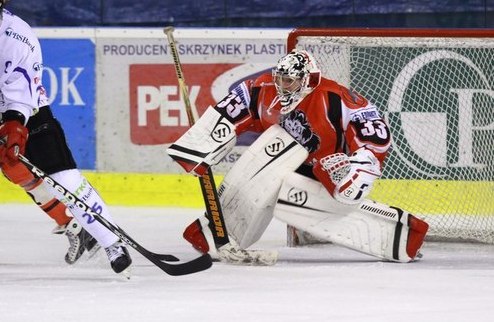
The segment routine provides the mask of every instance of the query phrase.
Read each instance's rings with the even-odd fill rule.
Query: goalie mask
[[[279,100],[282,107],[280,111],[283,114],[288,114],[320,83],[320,71],[316,66],[314,58],[305,50],[293,50],[281,58],[272,72]]]

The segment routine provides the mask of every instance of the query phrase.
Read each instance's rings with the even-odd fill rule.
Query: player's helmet
[[[275,85],[282,108],[280,109],[281,114],[286,114],[292,111],[303,99],[307,95],[320,83],[320,71],[316,66],[314,58],[305,50],[293,50],[281,58],[272,72]]]

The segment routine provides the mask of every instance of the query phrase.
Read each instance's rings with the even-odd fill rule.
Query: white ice
[[[138,253],[132,249],[134,264],[131,280],[127,280],[111,271],[103,251],[91,259],[84,258],[73,266],[66,265],[63,258],[68,244],[66,237],[50,234],[54,223],[33,205],[21,205],[1,204],[0,209],[0,322],[45,321],[49,322],[68,321],[100,322],[203,321],[312,321],[441,322],[494,321],[494,245],[427,243],[423,249],[424,256],[420,261],[408,264],[384,263],[367,256],[335,246],[292,248],[285,247],[285,225],[274,220],[255,248],[280,249],[280,261],[273,267],[234,266],[216,262],[209,270],[191,275],[176,277],[167,275]],[[184,260],[193,259],[197,254],[181,237],[182,229],[202,212],[196,209],[146,208],[112,207],[113,215],[122,228],[148,250],[159,253],[171,253]]]

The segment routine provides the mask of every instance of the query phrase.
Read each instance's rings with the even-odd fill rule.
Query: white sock
[[[57,172],[51,175],[52,178],[90,207],[98,214],[103,217],[108,221],[114,224],[111,214],[106,204],[97,192],[79,170],[74,169]],[[81,209],[66,201],[59,191],[57,195],[64,202],[84,228],[87,231],[95,238],[102,247],[106,248],[116,242],[119,238],[102,225],[91,216],[87,214]]]

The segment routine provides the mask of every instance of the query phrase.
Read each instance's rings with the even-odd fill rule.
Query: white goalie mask
[[[280,114],[288,114],[320,83],[321,76],[320,71],[317,67],[314,59],[306,50],[293,50],[282,58],[281,57],[276,66],[272,71],[273,78],[281,106]]]

